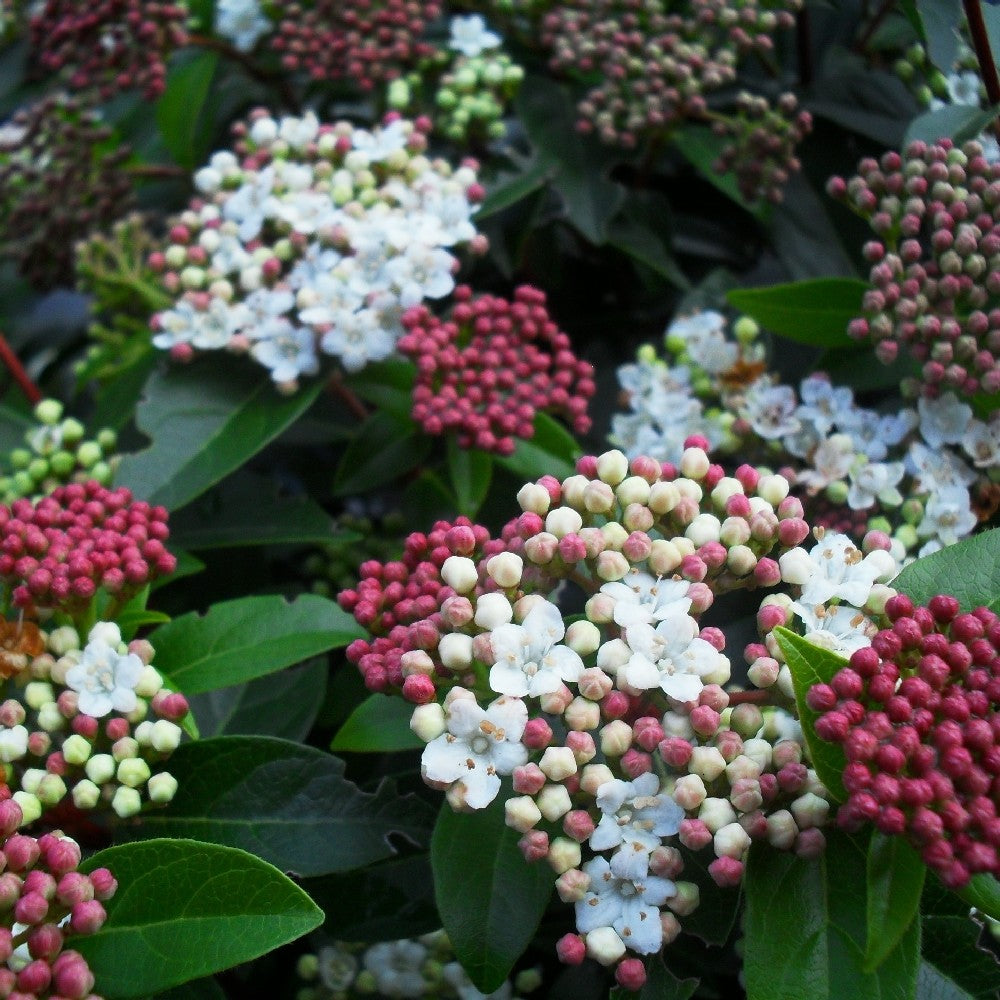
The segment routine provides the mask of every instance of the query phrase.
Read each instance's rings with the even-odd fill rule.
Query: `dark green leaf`
[[[962,899],[970,905],[986,914],[995,920],[1000,920],[1000,883],[993,875],[982,873],[972,877],[970,881],[959,893]]]
[[[828,683],[834,674],[845,666],[848,661],[843,656],[815,645],[804,638],[784,628],[777,628],[775,634],[792,676],[801,725],[812,762],[822,782],[837,801],[842,802],[847,797],[841,780],[846,761],[843,749],[838,745],[823,741],[815,734],[815,724],[818,714],[805,702],[809,688],[818,683]]]
[[[865,972],[874,971],[896,946],[918,914],[926,867],[914,849],[900,837],[891,837],[876,833],[871,838],[866,861],[867,869],[867,942],[864,959]]]
[[[226,994],[212,976],[192,981],[157,994],[153,1000],[226,1000]]]
[[[638,994],[616,986],[610,993],[611,1000],[688,1000],[699,986],[699,980],[691,978],[680,980],[665,967],[661,955],[653,958],[648,964],[648,979]]]
[[[80,867],[85,872],[107,866],[119,882],[118,892],[107,905],[108,920],[97,934],[75,938],[73,945],[87,960],[101,994],[110,1000],[143,996],[249,961],[309,932],[322,922],[323,912],[285,875],[261,859],[238,849],[191,841],[156,840],[112,847],[88,858]]]
[[[632,219],[619,218],[612,224],[608,236],[607,243],[650,269],[675,287],[684,290],[690,289],[690,283],[678,266],[668,247],[657,231]],[[651,220],[654,226],[657,220]]]
[[[345,385],[363,399],[396,418],[404,425],[408,422],[413,405],[412,394],[416,374],[414,365],[407,360],[393,359],[367,365],[359,372],[345,378]]]
[[[31,417],[7,406],[0,404],[0,453],[6,458],[7,453],[14,449],[25,447],[25,435],[35,424]],[[8,462],[4,461],[5,467]]]
[[[401,698],[380,694],[373,694],[357,707],[337,733],[331,745],[331,750],[338,752],[392,752],[421,748],[424,744],[408,727],[415,707]]]
[[[941,71],[947,73],[951,71],[958,53],[960,34],[960,26],[963,16],[961,0],[916,0],[916,8],[919,15],[931,60]]]
[[[517,846],[520,835],[504,823],[504,797],[503,790],[488,808],[467,814],[454,813],[446,802],[441,809],[431,842],[431,857],[437,903],[442,922],[461,964],[479,991],[487,993],[497,990],[534,936],[552,891],[554,879],[552,870],[540,864],[527,864]]]
[[[846,331],[850,321],[861,314],[861,299],[869,285],[859,280],[842,278],[826,278],[809,280],[763,288],[732,290],[726,296],[731,306],[747,314],[772,331],[797,342],[828,348],[846,347],[851,343]]]
[[[270,736],[297,741],[305,739],[315,720],[324,698],[328,668],[324,658],[235,686],[203,693],[190,698],[191,708],[203,736],[248,734]],[[282,705],[280,713],[274,710],[275,705]]]
[[[400,419],[384,411],[377,411],[368,418],[344,453],[334,478],[334,494],[340,496],[364,493],[392,482],[420,465],[430,451],[431,441],[429,437],[417,433],[415,425],[407,418]]]
[[[171,542],[190,550],[272,544],[306,544],[334,541],[332,520],[319,505],[305,495],[279,495],[277,485],[268,479],[242,471],[224,480],[214,489],[187,506],[170,520]]]
[[[487,185],[487,194],[475,214],[475,221],[479,223],[517,203],[542,188],[556,170],[551,164],[535,160],[518,173]]]
[[[119,430],[127,424],[132,417],[145,385],[155,365],[157,351],[148,344],[147,349],[139,353],[126,364],[116,370],[114,377],[99,386],[91,425]]]
[[[893,582],[894,587],[907,595],[917,604],[926,604],[933,597],[940,594],[951,595],[958,599],[962,610],[969,611],[978,606],[985,605],[995,611],[1000,610],[1000,529],[994,529],[961,541],[915,561],[903,569]]]
[[[248,850],[282,869],[307,877],[354,869],[397,854],[389,835],[401,835],[420,847],[427,843],[434,818],[430,807],[412,796],[400,796],[391,782],[384,782],[374,794],[364,793],[344,777],[344,761],[314,748],[268,737],[224,736],[181,745],[170,758],[170,772],[178,779],[179,789],[167,807],[144,814],[141,825],[128,828],[128,836],[141,838],[164,837],[196,839]]]
[[[207,150],[202,148],[199,125],[219,59],[218,52],[203,49],[187,61],[175,62],[168,75],[166,89],[157,103],[156,119],[164,143],[177,163],[191,170],[202,161]]]
[[[149,638],[155,650],[157,667],[187,694],[195,694],[241,683],[272,673],[332,649],[344,646],[365,634],[351,617],[330,599],[306,593],[290,603],[278,595],[253,596],[215,604],[203,617],[193,612],[182,616],[156,630]]]
[[[474,519],[488,492],[491,480],[493,459],[491,455],[480,450],[460,447],[453,436],[449,436],[447,442],[448,468],[457,503],[458,513]]]
[[[514,473],[527,479],[534,480],[544,475],[549,474],[561,479],[573,474],[575,470],[575,460],[582,453],[579,444],[560,424],[543,412],[539,412],[534,419],[535,435],[529,440],[518,440],[513,455],[496,460]]]
[[[866,919],[866,882],[863,844],[835,829],[827,829],[827,847],[822,857],[808,861],[759,843],[751,848],[744,885],[746,899],[744,969],[748,1000],[892,1000],[913,995],[919,963],[920,934],[919,921],[914,919],[900,940],[874,973],[865,972],[863,966]]]
[[[905,136],[904,145],[917,140],[933,143],[943,138],[950,138],[956,143],[960,144],[977,137],[997,116],[999,109],[981,109],[975,106],[954,104],[945,106],[936,110],[928,111],[918,116],[910,123]]]
[[[221,365],[206,359],[189,366],[181,366],[151,375],[136,413],[136,424],[153,441],[147,450],[124,456],[115,476],[117,484],[128,486],[138,497],[174,510],[182,507],[254,455],[306,411],[323,387],[319,381],[289,397],[281,396],[266,378],[250,377],[229,359]]]
[[[726,138],[715,135],[710,127],[691,124],[676,130],[673,135],[673,141],[679,151],[696,169],[701,176],[746,211],[755,216],[762,219],[768,215],[767,206],[750,202],[740,192],[735,176],[731,171],[719,171],[714,167],[727,142]]]
[[[684,918],[683,931],[694,935],[710,945],[720,946],[728,940],[739,913],[742,892],[718,886],[708,871],[708,865],[716,858],[709,849],[696,852],[680,847],[684,862],[684,880],[696,883],[699,889],[699,905],[695,911]]]
[[[356,871],[306,880],[302,886],[326,913],[324,930],[334,938],[364,941],[398,940],[440,929],[441,921],[434,904],[432,874],[428,854],[419,854],[404,858],[396,858]]]

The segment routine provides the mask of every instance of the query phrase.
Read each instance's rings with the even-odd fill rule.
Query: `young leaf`
[[[353,618],[332,601],[319,595],[303,594],[290,603],[278,595],[252,596],[212,605],[203,617],[192,611],[155,630],[148,638],[156,649],[156,667],[186,694],[195,694],[241,683],[272,673],[332,649],[343,647],[364,634]]]
[[[356,708],[334,737],[330,750],[337,752],[390,752],[423,748],[424,743],[408,728],[413,712],[413,706],[401,698],[374,693]]]
[[[903,569],[893,582],[894,587],[907,595],[917,604],[925,604],[936,595],[947,594],[958,599],[963,611],[969,611],[978,606],[984,605],[995,611],[1000,610],[1000,529],[994,529],[966,539],[917,560]]]
[[[916,6],[921,22],[931,61],[944,72],[948,72],[953,64],[958,53],[960,24],[963,17],[961,0],[916,0]]]
[[[478,990],[488,993],[498,989],[533,937],[552,892],[554,880],[552,870],[540,864],[527,864],[517,846],[519,834],[504,824],[504,797],[503,790],[488,808],[467,814],[454,813],[447,803],[442,806],[430,845],[436,899],[442,922],[461,964]]]
[[[796,342],[827,348],[847,347],[852,343],[846,332],[849,322],[861,314],[861,299],[868,287],[867,283],[851,278],[819,278],[762,288],[732,290],[726,295],[730,305],[752,317],[768,329]]]
[[[152,374],[136,412],[136,424],[153,442],[145,450],[124,456],[114,476],[117,485],[128,486],[138,497],[174,510],[185,505],[257,453],[307,410],[323,386],[319,381],[288,397],[281,396],[266,379],[249,377],[229,359],[221,365],[206,359],[195,364]]]
[[[78,937],[72,945],[85,957],[96,979],[97,989],[110,1000],[144,996],[249,961],[307,933],[322,923],[323,913],[288,877],[263,860],[241,850],[193,841],[158,840],[114,846],[87,859],[80,867],[85,872],[107,866],[119,882],[118,892],[107,905],[108,920],[97,934]]]
[[[913,919],[903,935],[874,972],[866,972],[863,966],[866,928],[866,880],[863,844],[835,829],[828,829],[826,850],[818,859],[806,860],[759,843],[751,848],[744,883],[746,902],[744,950],[744,970],[748,1000],[850,1000],[888,1000],[913,996],[919,963],[920,921]]]
[[[927,868],[913,848],[904,839],[875,833],[870,840],[866,861],[867,883],[867,930],[864,966],[866,972],[873,972],[896,946],[919,913],[921,893]]]
[[[834,674],[846,665],[847,660],[838,654],[815,645],[804,638],[784,628],[777,628],[775,634],[792,676],[800,722],[812,762],[822,782],[837,801],[842,802],[847,797],[841,780],[846,761],[843,749],[838,745],[821,740],[815,733],[815,723],[818,716],[805,701],[810,687],[818,683],[828,683]]]
[[[408,417],[398,418],[385,411],[376,411],[362,425],[354,439],[345,451],[335,475],[333,489],[337,497],[363,493],[390,483],[420,465],[431,449],[430,437],[417,433],[415,425]]]
[[[219,53],[204,49],[188,61],[175,63],[168,74],[166,87],[157,104],[156,119],[163,142],[179,166],[192,169],[200,163],[206,150],[200,148],[199,125],[219,59]]]
[[[128,836],[144,839],[162,837],[197,839],[248,850],[284,870],[307,877],[354,869],[397,854],[389,835],[401,835],[420,847],[427,843],[433,822],[433,810],[419,799],[398,794],[391,782],[384,782],[374,794],[364,793],[344,777],[344,761],[314,748],[268,737],[224,736],[181,745],[170,758],[170,772],[180,783],[175,797],[165,808],[144,814],[140,825],[128,829]]]
[[[459,447],[453,436],[449,436],[447,442],[448,468],[457,503],[458,512],[474,519],[488,492],[492,474],[493,459],[491,454],[479,450]]]

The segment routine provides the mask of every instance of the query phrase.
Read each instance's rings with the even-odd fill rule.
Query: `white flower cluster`
[[[229,151],[216,152],[194,178],[202,198],[181,216],[170,232],[174,243],[158,258],[168,288],[180,294],[176,306],[157,315],[154,344],[183,358],[193,350],[227,349],[248,352],[283,387],[293,389],[300,375],[314,374],[319,366],[318,352],[336,358],[348,372],[389,356],[403,332],[400,317],[407,308],[451,292],[459,262],[450,250],[477,237],[469,194],[476,184],[475,170],[465,165],[454,171],[447,163],[424,156],[425,137],[404,119],[367,132],[344,122],[322,126],[313,113],[277,120],[263,113],[251,117],[242,160]]]
[[[215,7],[215,31],[241,52],[249,52],[253,50],[260,38],[271,30],[272,24],[263,12],[260,0],[218,0]]]

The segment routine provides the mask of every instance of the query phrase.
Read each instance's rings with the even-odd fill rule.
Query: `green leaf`
[[[907,129],[904,140],[904,146],[918,139],[932,144],[943,138],[950,138],[956,143],[960,144],[975,138],[996,118],[1000,108],[990,108],[982,109],[975,106],[953,104],[922,113],[913,119]]]
[[[282,495],[273,481],[241,470],[187,506],[170,520],[171,543],[192,550],[260,545],[321,543],[335,540],[332,519],[315,501],[304,495]]]
[[[719,887],[708,871],[708,865],[716,859],[714,853],[708,848],[695,852],[681,846],[680,850],[684,861],[684,879],[699,886],[699,905],[695,911],[684,918],[683,929],[710,945],[721,946],[728,940],[740,911],[741,891]]]
[[[690,283],[678,266],[667,245],[656,230],[634,219],[618,218],[611,226],[608,236],[608,244],[645,266],[675,287],[685,291],[690,289]]]
[[[726,138],[715,135],[709,126],[691,125],[684,126],[674,131],[672,138],[677,149],[695,168],[702,177],[746,211],[760,219],[765,218],[769,211],[768,206],[748,201],[742,194],[732,171],[717,171],[715,165],[727,142]]]
[[[357,706],[335,736],[330,749],[337,752],[391,752],[423,748],[424,744],[408,727],[415,707],[401,698],[380,694],[373,694]]]
[[[361,371],[345,378],[344,383],[359,396],[404,423],[408,422],[413,405],[412,395],[416,373],[415,367],[411,362],[400,359],[392,359],[367,365]]]
[[[205,159],[204,127],[199,128],[219,58],[219,53],[204,49],[185,62],[174,62],[168,74],[165,89],[157,104],[156,119],[163,142],[177,163],[191,170]]]
[[[900,837],[891,837],[876,833],[871,838],[866,860],[867,882],[867,941],[864,958],[864,971],[873,972],[898,944],[919,912],[921,894],[927,867],[913,848]]]
[[[431,438],[417,433],[415,424],[407,418],[400,419],[384,411],[377,411],[366,420],[344,453],[334,478],[333,490],[335,495],[342,496],[365,493],[396,480],[421,464],[431,449]]]
[[[207,692],[189,698],[191,709],[203,736],[250,734],[269,736],[298,741],[304,740],[314,723],[325,696],[328,668],[325,659],[321,659],[262,677],[248,683]],[[283,706],[280,712],[273,710],[276,704]]]
[[[908,596],[917,604],[925,604],[933,597],[940,594],[951,595],[958,599],[962,610],[969,611],[978,606],[986,606],[995,611],[1000,610],[1000,529],[994,529],[966,539],[917,560],[903,569],[893,582],[895,588]]]
[[[919,963],[920,923],[915,918],[875,972],[866,972],[863,967],[866,926],[866,877],[864,844],[836,829],[828,828],[826,852],[818,859],[805,860],[758,843],[751,847],[744,882],[746,901],[744,952],[744,972],[748,1000],[861,1000],[891,1000],[913,996]]]
[[[555,171],[552,164],[535,159],[516,174],[486,185],[486,197],[475,212],[475,219],[478,223],[516,204],[543,187],[550,179]]]
[[[561,479],[573,474],[576,459],[581,453],[581,449],[574,437],[552,418],[542,412],[538,412],[534,422],[535,433],[530,440],[518,440],[513,455],[497,459],[498,463],[527,480],[534,480],[549,474]]]
[[[504,795],[503,790],[488,808],[465,814],[454,813],[446,802],[442,807],[430,845],[436,900],[444,927],[456,955],[475,986],[485,994],[498,989],[533,937],[552,893],[554,878],[551,870],[540,864],[527,864],[516,845],[521,835],[504,824]]]
[[[101,866],[111,869],[119,884],[116,895],[107,904],[108,920],[94,935],[76,937],[72,946],[86,958],[101,994],[110,1000],[143,996],[249,961],[308,933],[323,921],[322,911],[285,875],[261,859],[237,849],[190,841],[159,840],[114,846],[87,859],[80,867],[86,874]]]
[[[537,153],[538,167],[553,170],[553,186],[562,198],[568,220],[590,242],[598,246],[606,243],[609,225],[624,201],[625,189],[606,176],[612,165],[611,152],[595,139],[582,136],[576,128],[577,113],[567,89],[547,77],[532,76],[521,89],[515,103],[518,116]]]
[[[252,596],[213,605],[203,617],[193,612],[180,617],[154,631],[148,638],[156,651],[155,661],[158,669],[187,694],[195,694],[241,683],[272,673],[332,649],[343,647],[365,634],[350,615],[329,599],[305,593],[290,603],[278,595]]]
[[[969,904],[995,920],[1000,920],[1000,884],[994,876],[986,873],[974,875],[966,886],[959,890],[958,895]]]
[[[5,405],[0,405],[0,455],[4,457],[3,465],[7,466],[7,454],[13,449],[25,447],[25,434],[34,427],[35,423],[31,417]]]
[[[455,492],[458,512],[470,518],[474,518],[488,493],[492,474],[493,458],[490,454],[477,449],[460,447],[453,436],[449,435],[447,442],[448,467],[452,486]]]
[[[170,758],[170,772],[179,780],[178,792],[166,807],[143,814],[141,823],[124,831],[129,837],[146,839],[159,837],[188,838],[245,849],[284,870],[306,877],[353,869],[396,855],[389,835],[401,835],[419,847],[427,844],[433,823],[433,810],[416,797],[399,795],[392,782],[383,782],[374,794],[364,793],[344,777],[344,761],[314,748],[268,737],[224,736],[181,745]]]
[[[648,977],[640,992],[636,994],[621,987],[616,987],[610,991],[610,1000],[688,1000],[699,986],[699,980],[692,978],[680,980],[665,967],[662,954],[653,958],[648,965]]]
[[[951,71],[958,53],[960,24],[963,17],[961,0],[916,0],[916,8],[919,15],[931,60],[939,69],[946,73]]]
[[[289,397],[279,395],[267,378],[250,377],[229,359],[222,365],[210,363],[218,359],[204,359],[194,364],[153,373],[147,383],[143,399],[136,411],[136,424],[153,442],[144,451],[124,456],[115,475],[117,485],[127,486],[140,498],[175,510],[185,505],[257,453],[307,410],[323,386],[319,381]]]
[[[806,699],[809,688],[818,683],[828,683],[835,673],[847,664],[847,659],[832,651],[821,648],[785,628],[777,628],[775,634],[792,676],[800,722],[812,762],[821,780],[836,801],[843,802],[846,796],[841,777],[847,761],[841,746],[821,740],[815,733],[815,722],[819,715],[808,706]]]
[[[826,348],[846,347],[852,343],[847,333],[848,323],[861,314],[862,296],[869,286],[860,280],[845,278],[819,278],[764,288],[732,290],[726,295],[730,305],[754,318],[764,327],[793,341]]]
[[[226,1000],[226,994],[213,977],[205,977],[181,985],[157,994],[154,1000]]]

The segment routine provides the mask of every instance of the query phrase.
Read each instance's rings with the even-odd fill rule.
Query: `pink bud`
[[[105,868],[97,868],[90,875],[90,880],[94,889],[94,895],[98,900],[105,901],[113,897],[118,887],[117,881],[109,870]]]
[[[585,810],[571,810],[563,819],[563,829],[567,836],[581,843],[589,838],[595,828],[595,824],[589,813]]]
[[[527,721],[522,738],[522,742],[528,749],[535,750],[545,749],[551,742],[553,735],[552,729],[545,719],[539,718],[534,718]]]
[[[582,938],[578,934],[567,933],[556,943],[556,951],[560,961],[568,965],[580,965],[586,957],[586,947]]]
[[[63,933],[53,924],[49,923],[38,927],[30,933],[27,940],[29,952],[33,958],[53,959],[60,951],[63,943]]]
[[[682,821],[678,833],[678,838],[683,845],[691,850],[697,851],[713,842],[713,833],[703,821],[698,819],[689,818]]]
[[[643,774],[652,771],[652,759],[650,754],[631,748],[624,753],[620,760],[621,767],[629,779],[633,780]]]
[[[682,768],[686,766],[692,754],[692,744],[686,740],[678,737],[672,737],[664,740],[659,744],[658,751],[665,762],[675,768]]]
[[[43,959],[37,959],[26,966],[18,973],[16,978],[17,988],[25,993],[37,995],[45,992],[51,982],[52,974],[48,962]]]
[[[65,951],[57,957],[52,967],[55,988],[63,996],[70,1000],[83,1000],[90,994],[94,987],[95,981],[84,958],[76,951]]]
[[[620,962],[616,969],[615,976],[617,982],[624,989],[635,992],[639,991],[646,982],[647,975],[644,963],[638,959],[627,959]]]
[[[781,580],[781,576],[779,564],[775,560],[765,557],[758,560],[753,572],[754,578],[758,585],[766,587],[772,587],[777,585]]]
[[[527,862],[532,863],[543,859],[547,857],[549,846],[549,837],[544,831],[532,830],[522,836],[517,844]]]
[[[15,920],[24,924],[37,924],[44,920],[48,912],[49,905],[45,897],[36,892],[26,892],[16,903],[14,909]]]
[[[104,907],[97,899],[77,903],[72,907],[70,925],[75,933],[88,934],[96,932],[104,923],[107,917]]]
[[[534,795],[538,793],[548,780],[536,763],[529,763],[515,768],[512,774],[514,790],[520,794]]]
[[[743,862],[731,857],[726,856],[718,858],[708,865],[709,873],[718,886],[724,888],[730,888],[738,886],[742,878],[744,867]]]
[[[15,834],[8,838],[3,847],[3,852],[7,860],[7,867],[14,872],[24,871],[34,865],[40,854],[40,850],[35,839],[26,835]]]

